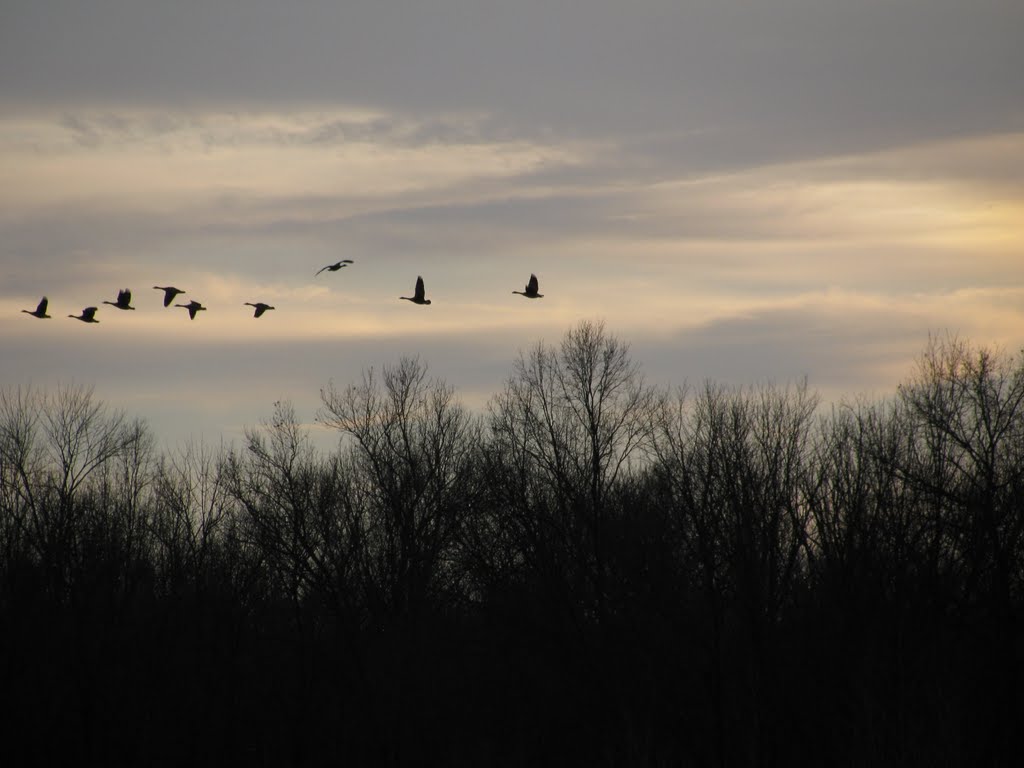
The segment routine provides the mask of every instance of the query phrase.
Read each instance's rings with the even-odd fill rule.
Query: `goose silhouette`
[[[413,297],[399,296],[400,299],[408,300],[414,303],[422,305],[431,305],[431,300],[424,298],[425,292],[423,277],[418,276],[416,283],[415,291]]]
[[[40,301],[35,311],[33,311],[22,309],[21,312],[28,314],[41,319],[52,317],[46,313],[48,305],[48,299],[44,296]]]
[[[94,306],[83,308],[81,316],[69,315],[67,316],[88,323],[98,323],[100,322],[94,318],[98,308]]]
[[[131,296],[131,291],[128,289],[119,290],[116,302],[103,301],[103,303],[111,305],[122,310],[135,310],[135,307],[130,306]]]
[[[325,266],[316,272],[314,276],[317,276],[324,271],[328,270],[332,272],[336,272],[350,264],[355,262],[351,259],[344,259],[333,264]]]
[[[163,303],[164,307],[168,307],[177,295],[184,293],[184,291],[172,286],[165,287],[157,286],[152,286],[155,289],[161,290],[165,292]]]
[[[533,299],[538,298],[542,298],[544,294],[539,294],[538,291],[539,287],[538,280],[535,274],[531,274],[528,284],[525,287],[525,291],[513,291],[512,293],[524,296],[524,297]]]
[[[267,310],[273,310],[276,308],[262,302],[253,303],[245,302],[244,304],[256,308],[253,317],[258,318],[262,316]]]
[[[198,311],[204,311],[208,309],[201,305],[198,301],[193,300],[188,304],[175,304],[174,307],[179,307],[186,308],[189,313],[190,319],[194,320]]]

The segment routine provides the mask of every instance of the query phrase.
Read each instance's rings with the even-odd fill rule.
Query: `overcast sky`
[[[714,379],[736,385],[807,378],[827,397],[890,394],[932,334],[950,332],[1013,352],[1024,346],[1024,7],[1018,0],[664,0],[278,2],[231,0],[161,3],[31,0],[0,5],[0,386],[88,383],[110,404],[148,419],[164,440],[232,440],[270,415],[274,399],[292,400],[301,418],[312,422],[323,385],[355,382],[363,369],[417,353],[475,407],[500,388],[518,351],[541,339],[553,342],[580,319],[599,319],[628,342],[651,382]],[[154,285],[176,285],[209,308],[190,323],[184,309],[164,309]],[[542,301],[515,296],[533,271],[540,278]],[[106,306],[122,287],[132,288],[135,313]],[[402,301],[423,274],[431,307]],[[88,304],[100,306],[98,326],[67,319]],[[23,315],[45,294],[50,298],[50,321]],[[264,301],[278,308],[256,321],[245,302]],[[313,277],[318,268],[344,257],[352,267]]]

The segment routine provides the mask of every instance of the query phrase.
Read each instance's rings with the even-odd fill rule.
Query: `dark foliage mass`
[[[192,447],[160,456],[147,429],[100,404],[88,390],[8,391],[0,395],[0,685],[5,753],[18,764],[317,765],[999,765],[1022,753],[1024,614],[1024,360],[948,338],[931,343],[894,399],[823,408],[805,385],[734,391],[712,384],[670,393],[648,385],[623,344],[599,325],[581,324],[556,347],[538,345],[524,352],[484,415],[471,413],[417,360],[405,359],[348,387],[324,389],[319,422],[342,436],[333,455],[317,453],[289,405],[281,403],[240,449]]]

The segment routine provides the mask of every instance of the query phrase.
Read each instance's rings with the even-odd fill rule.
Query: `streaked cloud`
[[[0,203],[25,210],[42,206],[83,205],[88,209],[118,208],[159,214],[171,207],[191,206],[193,214],[212,203],[221,218],[231,222],[231,207],[240,218],[247,204],[272,200],[332,198],[338,216],[366,210],[346,211],[342,205],[427,190],[435,192],[466,181],[514,176],[550,165],[575,162],[575,153],[568,147],[553,148],[521,142],[424,140],[420,132],[433,130],[418,124],[401,127],[381,119],[323,115],[212,114],[187,116],[108,113],[93,117],[63,116],[57,119],[0,121]],[[326,145],[311,138],[336,129],[338,122],[363,126],[357,138],[346,138],[343,132]]]

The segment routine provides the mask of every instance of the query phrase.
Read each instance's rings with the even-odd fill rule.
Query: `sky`
[[[216,0],[140,3],[130,0],[8,0],[0,5],[0,388],[85,384],[110,405],[146,419],[164,442],[237,440],[271,415],[274,400],[290,400],[302,421],[313,423],[322,386],[356,383],[364,370],[416,354],[476,409],[503,386],[518,353],[541,340],[554,344],[580,320],[600,320],[630,346],[648,381],[665,386],[712,379],[735,386],[806,379],[827,400],[890,395],[933,335],[953,334],[1014,353],[1024,344],[1024,5],[1016,0],[637,0],[380,0],[363,2]],[[183,308],[164,308],[154,285],[175,285],[209,308],[192,322]],[[127,286],[133,293],[134,313],[101,304]],[[404,302],[419,275],[425,279],[429,308]],[[541,300],[516,296],[533,272],[540,279]],[[89,305],[100,306],[95,326],[67,319]],[[52,320],[26,316],[46,294]],[[276,306],[257,321],[244,301]],[[315,271],[345,257],[355,263],[335,273]]]

